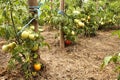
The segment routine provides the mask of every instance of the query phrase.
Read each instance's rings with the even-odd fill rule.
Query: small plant
[[[113,62],[115,64],[114,71],[118,73],[118,79],[116,80],[120,80],[120,64],[119,66],[120,62],[120,53],[110,56],[107,56],[105,57],[101,66],[102,69],[110,63]]]

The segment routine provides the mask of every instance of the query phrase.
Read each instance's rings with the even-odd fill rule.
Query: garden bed
[[[101,71],[100,66],[105,56],[120,52],[119,42],[120,42],[119,38],[117,36],[113,36],[111,35],[112,31],[106,31],[108,32],[100,31],[99,31],[96,37],[88,38],[83,37],[79,37],[79,39],[75,45],[73,45],[69,46],[64,49],[60,49],[58,44],[58,40],[54,38],[54,37],[57,32],[55,31],[50,31],[52,32],[46,31],[42,32],[42,34],[45,38],[45,41],[48,42],[51,48],[50,50],[47,48],[41,48],[40,51],[41,58],[46,62],[46,72],[43,72],[41,76],[40,75],[41,80],[80,80],[115,80],[117,77],[117,75],[113,70],[114,65],[110,64],[111,65],[107,67],[102,70]],[[10,57],[10,54],[6,53],[2,53],[0,49],[0,79],[0,80],[4,80],[7,79],[11,80],[18,79],[18,75],[20,78],[24,80],[19,74],[13,73],[12,75],[10,74],[5,73],[5,72],[7,68],[7,63]],[[5,41],[3,40],[1,39],[1,41]],[[0,48],[1,48],[2,44],[1,44]]]

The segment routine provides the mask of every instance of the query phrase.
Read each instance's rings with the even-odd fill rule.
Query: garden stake
[[[63,28],[62,30],[63,25],[61,24],[59,25],[61,25],[59,29],[60,37],[60,48],[65,48],[64,39]],[[63,14],[64,12],[64,0],[60,0],[60,9],[59,13],[60,11],[63,16],[62,12]]]

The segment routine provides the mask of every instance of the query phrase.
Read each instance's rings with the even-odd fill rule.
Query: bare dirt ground
[[[112,31],[105,31],[107,32],[102,31],[98,31],[98,35],[95,37],[87,38],[83,37],[79,37],[79,39],[75,45],[69,46],[64,49],[60,49],[58,44],[58,40],[56,39],[55,38],[56,31],[46,31],[42,32],[42,34],[45,38],[45,41],[49,43],[51,47],[50,51],[48,48],[41,48],[40,51],[41,58],[46,62],[46,67],[47,69],[45,73],[41,75],[41,80],[115,80],[117,77],[117,75],[113,70],[114,65],[111,64],[104,69],[105,70],[100,70],[100,66],[105,56],[120,52],[120,40],[117,36],[113,36],[111,35]],[[9,54],[5,54],[0,51],[0,74],[5,71],[6,66],[9,59]],[[5,75],[1,76],[0,75],[0,80],[4,80]],[[9,80],[11,79],[7,79],[5,80]],[[17,80],[19,80],[18,78]]]

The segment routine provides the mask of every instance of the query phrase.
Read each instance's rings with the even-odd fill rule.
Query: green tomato
[[[39,49],[39,45],[37,44],[35,44],[32,49],[32,51],[37,51]]]

